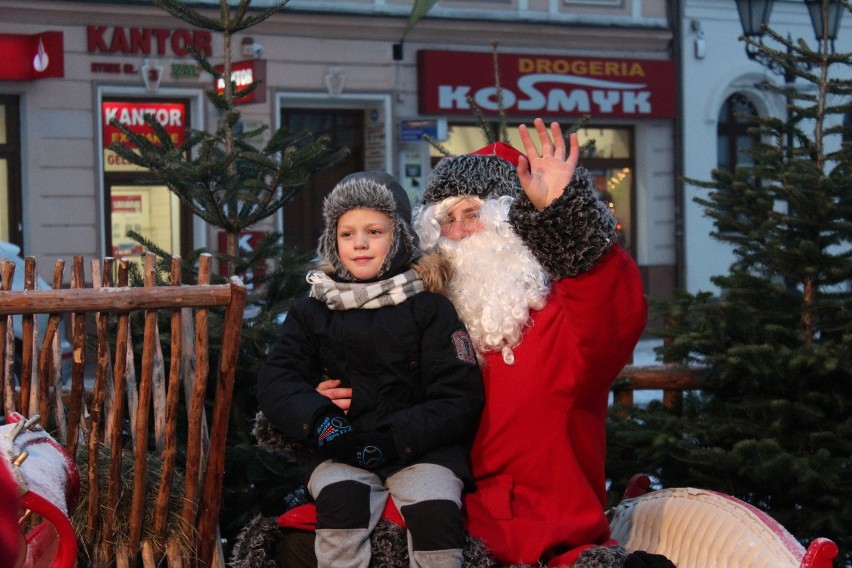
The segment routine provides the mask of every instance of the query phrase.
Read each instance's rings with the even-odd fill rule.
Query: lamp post
[[[834,52],[834,43],[839,30],[844,8],[837,0],[804,0],[810,16],[815,36],[819,45],[818,51],[821,53]],[[775,0],[735,0],[744,36],[760,44],[765,33],[765,28],[768,24]],[[758,47],[751,43],[746,42],[746,53],[749,59],[756,60],[764,64],[776,73],[787,76],[783,67],[767,57]]]
[[[760,50],[775,0],[735,0],[744,36],[751,41],[746,42],[746,53],[749,59],[757,61],[773,72],[784,77],[786,86],[791,87],[796,80],[795,65],[798,64],[809,70],[810,64],[806,62],[792,63],[792,41],[788,35],[786,64],[781,63]],[[817,40],[819,53],[833,53],[835,40],[839,30],[844,8],[838,0],[803,0],[809,13],[814,33]],[[788,107],[790,102],[788,94]]]

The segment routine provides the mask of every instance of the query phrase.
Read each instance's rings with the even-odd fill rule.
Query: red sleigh
[[[0,530],[7,532],[21,531],[24,536],[23,568],[73,568],[77,560],[77,538],[68,516],[76,505],[80,487],[77,467],[56,440],[39,427],[36,420],[28,420],[16,413],[7,417],[6,424],[0,427],[0,440],[3,452],[0,465],[4,479],[4,488],[8,485],[18,488],[18,511],[26,517],[32,516],[42,520],[26,529],[19,527],[18,516],[15,511],[3,511],[5,515],[14,515],[14,523],[5,522]],[[15,542],[17,534],[2,534],[3,542]],[[22,519],[21,527],[28,527],[27,519]]]

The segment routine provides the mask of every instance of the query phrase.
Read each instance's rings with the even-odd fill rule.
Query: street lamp
[[[803,0],[809,12],[815,36],[819,46],[818,51],[823,53],[823,47],[827,42],[830,52],[834,53],[834,42],[838,33],[844,8],[837,0]],[[736,2],[744,36],[761,44],[772,10],[775,0],[735,0]],[[751,43],[746,42],[746,53],[749,59],[755,60],[763,64],[775,73],[784,75],[789,84],[794,75],[777,62],[763,54],[758,47]],[[823,10],[823,3],[827,4],[827,10]]]
[[[830,52],[834,54],[834,42],[838,34],[844,9],[842,5],[836,0],[827,0],[827,10],[823,11],[823,0],[804,0],[809,12],[816,37],[820,44],[820,52],[824,41],[828,40],[830,48]]]
[[[762,42],[762,37],[764,34],[763,26],[768,23],[775,0],[736,0],[739,15],[744,35],[748,38],[757,40]],[[757,57],[758,51],[756,47],[750,43],[746,43],[746,52],[750,60]]]

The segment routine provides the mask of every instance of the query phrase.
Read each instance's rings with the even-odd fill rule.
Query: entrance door
[[[305,253],[311,253],[316,250],[317,242],[322,230],[322,204],[325,197],[344,176],[364,169],[364,109],[288,109],[282,111],[282,123],[292,132],[311,131],[315,137],[324,134],[330,137],[330,149],[334,150],[344,147],[349,147],[349,155],[333,166],[313,174],[308,183],[283,208],[283,232],[285,245],[294,247]]]

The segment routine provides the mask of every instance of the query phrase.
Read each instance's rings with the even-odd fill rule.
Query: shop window
[[[180,250],[180,232],[174,229],[180,225],[179,212],[179,200],[166,186],[112,185],[110,189],[110,206],[112,221],[112,240],[111,253],[115,258],[137,256],[143,252],[143,246],[128,236],[128,231],[132,231],[143,236],[165,250],[171,252]]]
[[[115,141],[128,142],[122,132],[109,123],[114,118],[140,135],[153,136],[151,129],[143,120],[144,114],[153,114],[170,135],[174,144],[179,144],[184,140],[189,123],[189,102],[182,100],[173,101],[116,99],[105,99],[102,104],[103,146],[106,228],[107,253],[117,258],[126,257],[136,262],[144,247],[127,233],[134,231],[169,254],[187,255],[192,247],[192,219],[188,209],[182,207],[177,196],[161,183],[156,174],[125,161],[108,147]]]
[[[21,160],[19,114],[19,98],[14,96],[0,95],[0,241],[11,242],[23,248],[22,214],[21,209]]]
[[[621,243],[630,253],[635,254],[634,245],[635,161],[633,155],[633,130],[627,127],[611,127],[607,128],[585,128],[577,131],[581,147],[580,165],[588,170],[601,198],[616,215]],[[484,134],[479,126],[461,125],[449,125],[447,140],[440,143],[451,155],[460,155],[472,152],[486,145]],[[511,125],[507,128],[508,143],[522,151],[523,145],[517,130],[517,125]],[[437,148],[430,148],[433,167],[443,155]],[[537,136],[533,134],[534,141]]]

